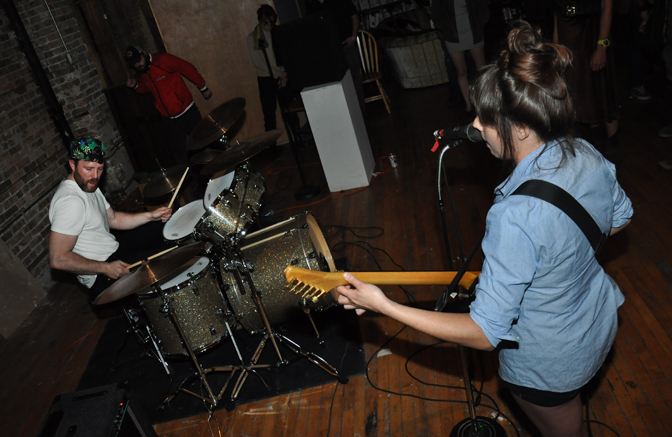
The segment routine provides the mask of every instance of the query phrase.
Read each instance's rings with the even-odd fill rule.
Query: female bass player
[[[482,248],[485,258],[469,314],[450,314],[407,307],[389,300],[378,287],[359,281],[353,274],[344,273],[345,280],[352,285],[338,287],[339,303],[362,314],[365,310],[376,311],[433,336],[476,349],[492,350],[505,340],[518,345],[499,350],[500,375],[518,403],[544,436],[587,436],[579,393],[601,366],[614,340],[617,329],[617,309],[625,299],[616,284],[596,261],[594,248],[579,227],[560,209],[539,198],[513,193],[523,182],[536,179],[551,183],[565,190],[587,210],[603,233],[612,235],[628,225],[633,213],[630,201],[616,180],[615,168],[586,141],[571,137],[575,114],[562,74],[571,60],[571,53],[564,46],[542,42],[540,33],[525,22],[518,22],[508,36],[508,47],[492,65],[488,65],[472,86],[471,94],[476,113],[474,123],[493,155],[511,163],[513,170],[507,179],[496,188],[495,202],[488,213]]]

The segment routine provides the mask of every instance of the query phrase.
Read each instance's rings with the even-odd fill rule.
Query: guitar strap
[[[598,256],[608,235],[607,233],[603,233],[595,221],[585,209],[574,197],[558,186],[549,182],[541,180],[528,180],[519,186],[513,193],[513,195],[525,195],[538,198],[547,202],[555,206],[561,210],[577,224],[587,238],[594,250],[596,258]]]
[[[563,189],[552,183],[541,180],[528,180],[519,186],[511,195],[525,195],[541,199],[557,207],[573,220],[582,231],[593,248],[596,256],[598,256],[608,235],[602,232],[593,218],[577,200]],[[467,266],[479,247],[480,242],[464,264],[450,285],[444,292],[435,305],[435,311],[454,313],[468,313],[470,304],[475,298],[474,288],[479,279],[475,280],[470,289],[471,294],[469,298],[459,300],[449,305],[448,298],[455,289]]]

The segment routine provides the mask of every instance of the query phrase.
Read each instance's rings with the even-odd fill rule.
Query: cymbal
[[[213,110],[197,124],[193,131],[186,139],[187,150],[196,150],[206,146],[224,135],[227,131],[238,119],[244,110],[246,103],[245,98],[239,97],[227,101],[217,107]]]
[[[152,178],[148,184],[145,187],[143,191],[143,197],[146,199],[154,199],[172,193],[177,187],[187,167],[186,165],[178,165],[167,169],[160,174]]]
[[[191,162],[198,165],[206,165],[214,159],[221,155],[224,152],[221,150],[207,149],[196,154],[191,157]]]
[[[254,156],[268,147],[276,141],[281,136],[283,131],[275,129],[250,138],[243,142],[237,144],[231,145],[224,150],[221,155],[214,159],[203,168],[200,173],[202,175],[210,175],[222,171],[232,171],[238,165]]]
[[[105,290],[94,300],[94,304],[104,304],[115,301],[130,295],[148,290],[151,285],[163,279],[168,279],[171,275],[175,275],[194,264],[200,258],[196,256],[204,250],[205,246],[205,242],[198,242],[178,248],[174,250],[140,265],[136,270],[129,274],[122,277]]]

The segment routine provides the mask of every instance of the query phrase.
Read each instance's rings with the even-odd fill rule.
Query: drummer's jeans
[[[117,251],[108,257],[108,262],[119,260],[132,264],[138,261],[146,259],[150,256],[167,249],[175,244],[167,244],[163,237],[163,231],[164,223],[160,221],[154,221],[130,230],[111,230],[119,243]],[[91,302],[101,293],[116,281],[103,274],[99,274],[96,279],[93,285],[89,290],[88,294]]]

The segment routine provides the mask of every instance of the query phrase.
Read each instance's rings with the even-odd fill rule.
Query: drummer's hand
[[[384,294],[381,289],[374,285],[362,282],[350,273],[345,272],[343,276],[346,281],[351,285],[340,286],[335,289],[340,295],[338,299],[338,303],[343,305],[346,310],[355,309],[357,315],[361,315],[367,310],[379,312],[382,307],[388,299]]]
[[[211,90],[209,88],[202,92],[202,96],[207,100],[211,98],[213,94]]]
[[[135,88],[137,84],[137,80],[133,78],[128,78],[127,81],[126,86],[130,88]]]
[[[117,279],[130,273],[128,266],[130,265],[122,261],[117,260],[109,263],[105,263],[105,274],[112,279]]]
[[[172,212],[171,208],[165,207],[161,207],[149,212],[150,220],[152,221],[156,221],[160,220],[165,223],[171,216]]]

